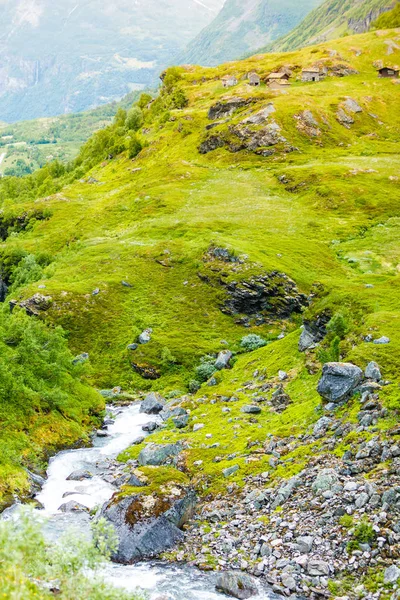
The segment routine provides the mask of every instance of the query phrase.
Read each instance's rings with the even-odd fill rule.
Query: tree
[[[140,129],[143,123],[143,114],[141,110],[138,106],[133,106],[128,112],[125,124],[128,130],[137,131]]]

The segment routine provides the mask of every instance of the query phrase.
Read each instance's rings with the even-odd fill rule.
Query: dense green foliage
[[[21,309],[15,309],[12,315],[7,314],[8,306],[0,314],[0,420],[1,424],[0,439],[1,450],[0,463],[0,501],[11,493],[24,492],[26,488],[26,474],[21,468],[21,462],[28,466],[39,466],[43,447],[50,451],[60,445],[69,445],[85,434],[85,429],[91,422],[95,413],[102,410],[102,401],[95,391],[82,383],[83,368],[72,364],[73,358],[68,348],[66,338],[60,328],[51,329],[39,321],[28,317]],[[29,282],[22,274],[32,261],[31,257],[26,257],[16,271],[16,282]],[[33,269],[37,270],[38,266],[35,262]]]
[[[141,600],[141,596],[118,590],[104,583],[99,575],[98,570],[109,558],[118,543],[113,530],[102,520],[93,526],[93,542],[89,542],[84,536],[72,531],[61,538],[57,544],[51,544],[46,541],[42,533],[42,524],[37,516],[28,511],[21,515],[21,519],[16,522],[12,520],[0,522],[0,596],[9,600],[44,600],[52,598],[56,595],[60,600]]]
[[[400,27],[400,2],[397,1],[393,9],[380,15],[372,24],[373,29],[383,29],[396,28]]]

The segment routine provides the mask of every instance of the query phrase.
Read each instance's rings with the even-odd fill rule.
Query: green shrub
[[[332,317],[327,326],[327,330],[329,333],[332,338],[338,337],[340,340],[344,339],[350,328],[349,323],[348,317],[344,315],[345,314],[341,313],[337,313]]]
[[[340,359],[340,337],[335,337],[330,343],[328,348],[323,348],[319,350],[317,356],[319,361],[323,364],[330,362],[338,362]]]
[[[189,392],[195,394],[201,387],[201,383],[197,380],[193,379],[189,381],[188,388]]]
[[[30,254],[23,258],[19,263],[14,269],[11,278],[12,285],[11,290],[14,290],[21,286],[37,281],[41,279],[43,274],[43,270],[41,266],[37,263],[34,255]]]
[[[214,374],[216,371],[216,369],[214,365],[209,363],[204,363],[197,367],[196,372],[197,379],[201,382],[205,382],[209,380]]]
[[[131,138],[128,143],[128,155],[130,159],[135,158],[141,151],[143,147],[141,142],[136,135],[132,135]]]
[[[346,528],[348,528],[352,527],[353,523],[353,517],[350,515],[346,514],[342,516],[341,516],[339,520],[340,525]]]
[[[373,542],[376,536],[375,532],[371,524],[367,520],[363,520],[356,526],[353,534],[355,539],[360,543],[367,543],[369,544]]]
[[[143,124],[143,114],[141,110],[138,106],[134,106],[128,111],[126,119],[125,125],[128,130],[137,131],[140,129]]]
[[[260,348],[266,345],[267,341],[261,337],[256,334],[249,334],[241,339],[240,344],[245,351],[250,352]]]

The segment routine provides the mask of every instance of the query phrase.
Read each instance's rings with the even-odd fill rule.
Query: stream
[[[114,460],[120,452],[129,447],[136,438],[143,436],[142,425],[149,421],[149,416],[139,412],[140,404],[133,404],[127,407],[107,407],[115,422],[107,427],[108,436],[104,438],[95,438],[92,448],[62,451],[51,459],[48,467],[46,483],[36,498],[43,507],[39,512],[46,517],[45,532],[47,539],[56,542],[67,529],[76,529],[90,537],[90,516],[83,512],[73,512],[63,513],[58,510],[61,505],[72,500],[77,502],[91,509],[106,502],[117,489],[107,479],[107,471],[110,461]],[[147,590],[150,600],[163,596],[171,600],[221,600],[228,597],[215,592],[216,574],[203,572],[191,567],[172,565],[156,561],[149,561],[130,566],[109,563],[102,572],[103,578],[114,585],[130,591]],[[68,481],[68,476],[73,472],[82,469],[92,472],[94,478],[81,481]],[[271,591],[263,590],[254,600],[263,600],[280,598]]]

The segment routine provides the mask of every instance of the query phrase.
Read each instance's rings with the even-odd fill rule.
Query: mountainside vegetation
[[[293,2],[293,0],[276,1],[266,0],[254,0],[244,3],[240,0],[227,0],[216,18],[190,42],[186,50],[179,59],[181,63],[188,63],[206,65],[216,65],[225,61],[237,59],[258,49],[264,43],[273,41],[291,30],[314,8],[319,5],[320,0],[308,0],[300,2]]]
[[[356,33],[364,33],[370,30],[374,22],[381,14],[391,10],[397,4],[397,0],[363,0],[359,2],[354,2],[350,0],[327,0],[313,10],[292,30],[288,34],[265,46],[260,52],[277,52],[288,51],[308,45],[316,44]],[[373,27],[381,29],[386,26]]]
[[[274,434],[299,433],[317,418],[318,396],[315,385],[321,365],[330,360],[352,361],[364,368],[369,360],[377,360],[389,384],[384,391],[384,404],[391,412],[380,428],[393,427],[399,407],[400,318],[398,309],[399,273],[399,92],[398,80],[377,78],[376,64],[387,59],[388,44],[393,48],[389,62],[400,61],[394,31],[379,31],[333,41],[291,53],[262,55],[212,68],[189,67],[167,69],[158,98],[145,95],[130,110],[119,109],[111,125],[94,134],[67,168],[55,161],[25,178],[7,177],[0,180],[2,297],[5,301],[1,317],[3,430],[4,446],[0,476],[2,496],[26,489],[28,478],[20,465],[38,464],[44,450],[76,441],[104,406],[100,396],[88,387],[160,390],[173,396],[195,391],[193,414],[210,422],[213,438],[224,446],[204,457],[202,433],[193,436],[187,464],[191,473],[200,457],[204,462],[200,476],[206,490],[217,493],[225,485],[212,458],[238,451],[241,471],[234,479],[241,486],[244,476],[267,465],[246,461],[248,439],[258,435],[258,425],[241,430],[227,446],[236,424],[221,427],[212,398],[229,395],[256,370],[275,379],[281,369],[291,374],[287,389],[292,402],[283,414],[262,414],[262,427]],[[328,334],[310,357],[297,351],[302,322],[323,315]],[[249,87],[245,74],[256,69],[262,79],[281,68],[290,72],[292,85],[281,90]],[[300,71],[317,63],[328,75],[320,82],[302,83]],[[215,370],[216,355],[227,349],[235,353],[237,362],[231,370]],[[228,91],[222,87],[221,77],[233,73],[240,82]],[[177,439],[173,429],[156,434],[163,442]],[[124,459],[137,455],[136,446]],[[296,459],[295,471],[304,463]]]

